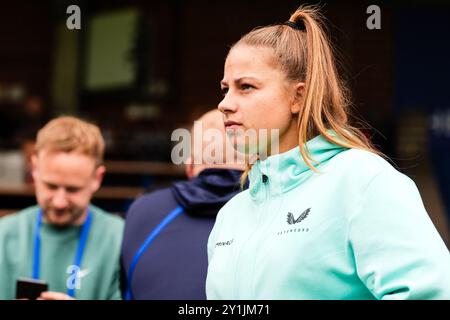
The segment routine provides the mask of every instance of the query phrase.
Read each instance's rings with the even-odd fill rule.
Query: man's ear
[[[105,166],[101,165],[95,169],[94,177],[93,192],[96,192],[100,187],[104,177],[106,169]]]
[[[190,155],[190,157],[186,159],[185,168],[185,173],[188,179],[190,179],[194,177],[194,166],[192,157]]]
[[[291,113],[294,114],[299,114],[301,106],[303,105],[303,101],[305,84],[304,82],[297,82],[294,87],[295,91],[294,92],[295,96],[291,105]]]

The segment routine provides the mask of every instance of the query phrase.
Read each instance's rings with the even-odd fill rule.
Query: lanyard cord
[[[40,230],[42,223],[42,208],[38,212],[34,233],[34,239],[33,262],[33,279],[39,279],[40,267],[40,246],[41,248]],[[90,228],[92,219],[92,214],[89,208],[87,218],[82,227],[79,241],[74,261],[74,265],[78,268],[76,272],[79,272],[83,255],[85,249]],[[72,297],[75,297],[75,293],[74,288],[67,288],[67,294]]]
[[[127,286],[125,294],[125,299],[129,300],[133,299],[133,296],[131,288],[132,278],[136,267],[138,262],[142,255],[148,247],[152,242],[167,225],[180,214],[183,212],[183,208],[180,205],[173,210],[154,228],[145,241],[141,246],[135,255],[130,265],[130,268],[127,275]]]

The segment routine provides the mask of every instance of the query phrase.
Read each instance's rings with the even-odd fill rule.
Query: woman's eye
[[[242,84],[241,87],[242,90],[249,90],[254,88],[255,87],[249,84]]]
[[[222,87],[221,90],[223,96],[225,96],[228,91],[228,88],[226,87]]]

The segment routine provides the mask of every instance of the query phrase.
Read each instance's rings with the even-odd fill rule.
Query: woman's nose
[[[231,113],[236,112],[237,108],[237,105],[231,95],[230,91],[228,91],[225,95],[222,100],[219,104],[218,107],[219,111],[220,111],[225,114],[227,113]]]

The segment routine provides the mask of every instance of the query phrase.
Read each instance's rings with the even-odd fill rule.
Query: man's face
[[[101,183],[105,169],[103,166],[96,167],[95,160],[89,156],[73,152],[69,153],[63,152],[50,152],[42,151],[32,157],[33,171],[33,176],[35,184],[37,202],[43,210],[44,221],[59,226],[79,225],[83,222],[93,193],[97,191]]]

